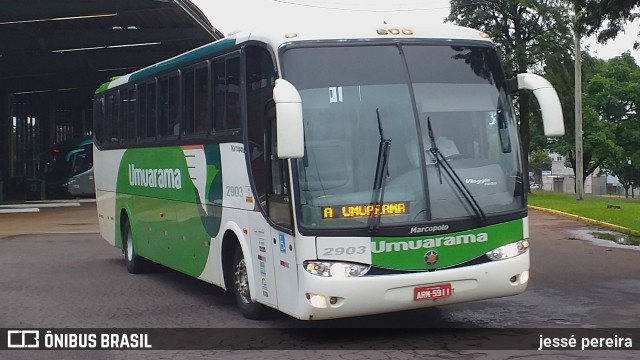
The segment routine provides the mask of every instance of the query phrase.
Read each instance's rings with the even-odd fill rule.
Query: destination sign
[[[325,219],[350,218],[365,217],[381,215],[381,216],[396,215],[401,215],[409,212],[409,202],[387,202],[375,205],[373,204],[352,204],[328,206],[322,207],[322,218]]]

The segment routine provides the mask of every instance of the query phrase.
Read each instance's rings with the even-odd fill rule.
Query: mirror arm
[[[557,94],[553,86],[545,79],[539,75],[527,73],[517,74],[517,79],[518,89],[522,89],[531,90],[539,103],[544,127],[545,136],[550,137],[558,137],[564,135],[565,131],[561,104]]]

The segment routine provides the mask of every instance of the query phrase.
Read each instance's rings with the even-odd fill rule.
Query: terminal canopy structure
[[[3,0],[0,13],[0,181],[5,197],[21,193],[20,186],[24,179],[37,176],[39,169],[39,155],[56,142],[92,135],[92,95],[100,85],[115,76],[123,75],[223,37],[190,0]]]

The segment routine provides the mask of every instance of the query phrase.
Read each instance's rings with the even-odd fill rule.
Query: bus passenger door
[[[277,159],[275,132],[275,108],[272,103],[267,106],[265,114],[249,134],[249,146],[247,151],[252,170],[253,181],[255,188],[255,200],[260,211],[250,213],[253,217],[252,244],[253,250],[257,249],[260,270],[254,267],[256,282],[257,298],[264,302],[275,305],[277,300],[277,308],[286,313],[295,314],[298,300],[296,296],[298,283],[297,278],[294,237],[292,235],[292,213],[289,193],[288,168],[286,160]]]
[[[268,155],[270,179],[266,201],[268,217],[271,224],[271,240],[274,263],[278,303],[278,307],[281,311],[292,314],[296,311],[298,302],[298,284],[294,238],[292,230],[293,229],[292,210],[290,196],[289,174],[287,160],[277,159],[275,121],[271,121],[267,135],[270,146]]]
[[[294,237],[290,234],[271,227],[271,233],[272,253],[273,253],[278,304],[278,309],[286,313],[295,314],[298,302],[298,283],[296,263]]]

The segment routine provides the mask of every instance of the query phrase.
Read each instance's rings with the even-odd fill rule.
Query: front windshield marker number
[[[332,103],[343,102],[343,89],[340,85],[339,87],[329,87],[329,102]]]

